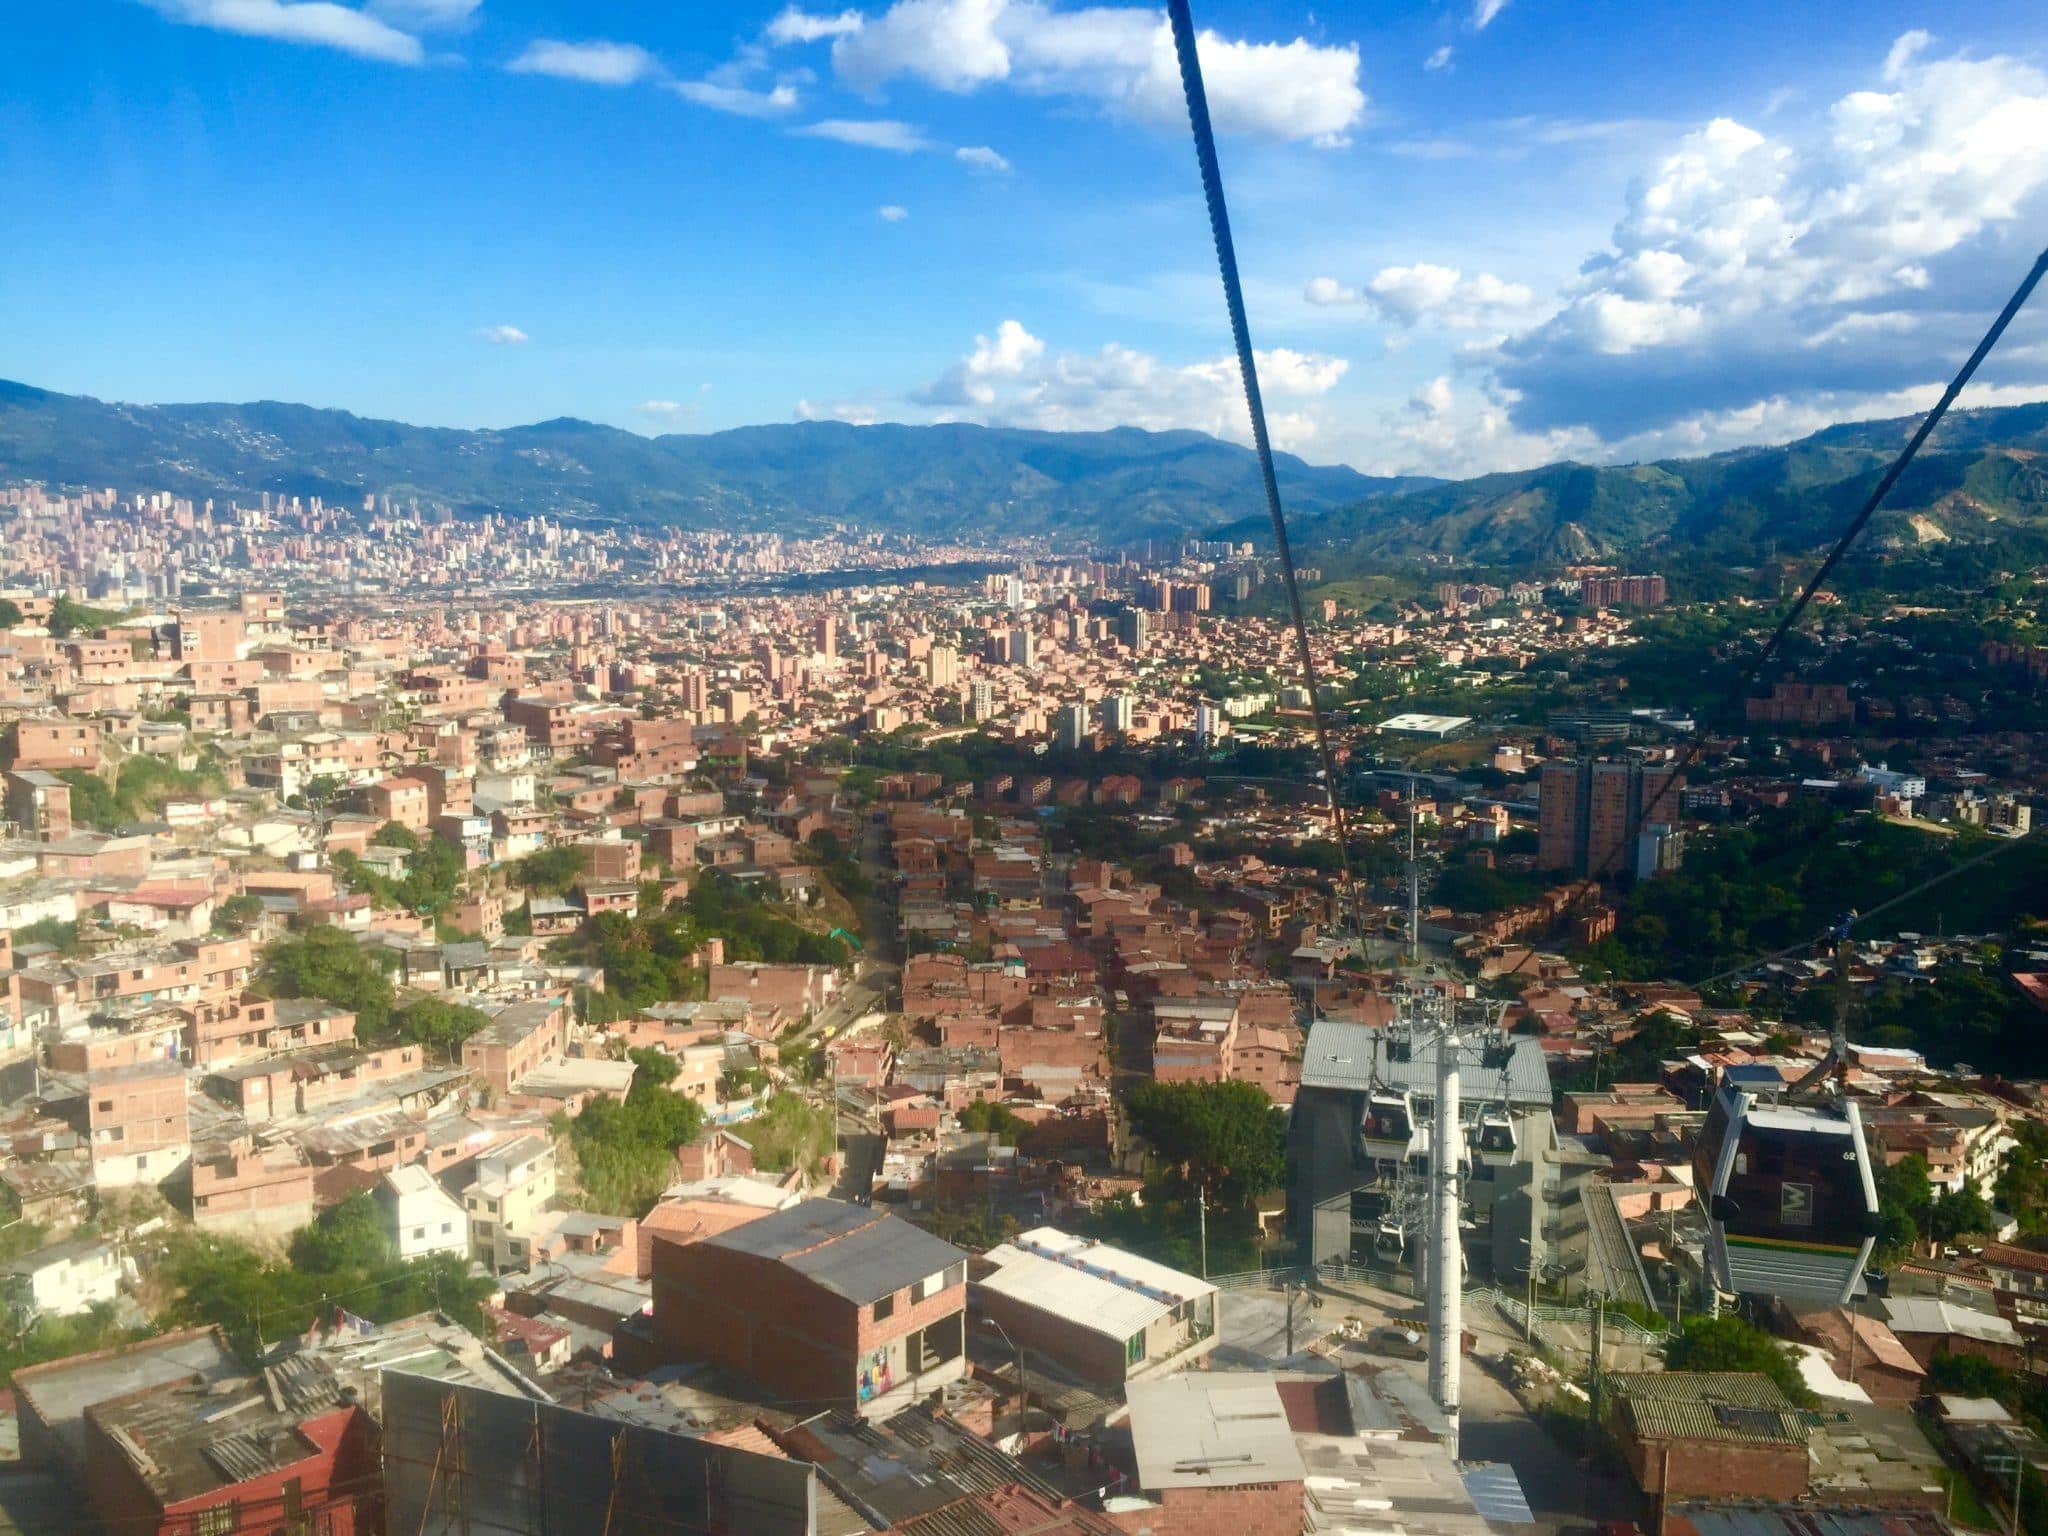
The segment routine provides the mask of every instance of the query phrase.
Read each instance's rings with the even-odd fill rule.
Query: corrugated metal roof
[[[1481,1515],[1490,1522],[1506,1524],[1535,1524],[1535,1518],[1512,1467],[1504,1463],[1468,1462],[1460,1467],[1463,1481]]]
[[[1604,1378],[1623,1425],[1641,1439],[1688,1439],[1805,1446],[1808,1439],[1808,1426],[1770,1378],[1754,1373],[1679,1372],[1617,1373]]]
[[[1325,1018],[1312,1023],[1305,1046],[1301,1081],[1303,1087],[1363,1091],[1379,1084],[1433,1095],[1436,1075],[1436,1046],[1427,1044],[1397,1058],[1385,1028]],[[1513,1037],[1504,1063],[1489,1064],[1480,1044],[1459,1045],[1463,1098],[1474,1104],[1505,1098],[1511,1105],[1548,1108],[1551,1103],[1551,1083],[1542,1047],[1533,1037]]]
[[[2019,1346],[2018,1334],[2012,1322],[1999,1315],[1951,1304],[1940,1298],[1928,1296],[1893,1297],[1883,1304],[1893,1333],[1951,1334],[1976,1341]]]
[[[1050,1314],[1073,1325],[1123,1342],[1171,1311],[1174,1305],[1040,1256],[1004,1245],[984,1256],[1002,1266],[976,1284],[983,1290]]]
[[[866,1305],[965,1261],[966,1252],[901,1219],[864,1207],[827,1199],[813,1199],[705,1240],[703,1245],[778,1260],[833,1294]]]

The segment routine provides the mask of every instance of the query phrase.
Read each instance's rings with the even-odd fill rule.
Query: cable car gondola
[[[1840,1305],[1850,1303],[1873,1248],[1878,1224],[1878,1202],[1870,1152],[1856,1103],[1839,1097],[1776,1092],[1749,1074],[1731,1074],[1714,1098],[1699,1144],[1695,1171],[1708,1213],[1707,1259],[1715,1284],[1726,1293]]]
[[[1517,1135],[1512,1115],[1503,1109],[1484,1111],[1472,1132],[1471,1139],[1473,1150],[1482,1165],[1489,1168],[1506,1167],[1514,1162],[1517,1146]]]
[[[1366,1154],[1379,1163],[1398,1163],[1408,1156],[1415,1133],[1416,1121],[1411,1095],[1398,1089],[1374,1089],[1368,1097],[1360,1127],[1360,1134]]]

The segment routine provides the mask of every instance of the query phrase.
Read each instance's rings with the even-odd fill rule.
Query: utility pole
[[[1201,1278],[1206,1281],[1208,1277],[1207,1242],[1206,1235],[1206,1186],[1198,1186],[1199,1237]]]
[[[1435,1112],[1430,1146],[1432,1219],[1429,1237],[1431,1350],[1430,1383],[1434,1400],[1445,1415],[1452,1458],[1457,1458],[1462,1336],[1462,1252],[1460,1240],[1459,1152],[1464,1136],[1460,1110],[1460,1049],[1455,1002],[1444,998],[1443,1026],[1433,1034],[1437,1058]]]
[[[1533,1323],[1537,1289],[1536,1265],[1532,1246],[1528,1267],[1527,1304],[1525,1312],[1524,1338],[1526,1343],[1533,1342]]]
[[[1419,960],[1419,918],[1420,868],[1417,856],[1417,793],[1416,780],[1411,776],[1408,788],[1408,831],[1407,872],[1409,889],[1408,952],[1409,964],[1414,965]]]

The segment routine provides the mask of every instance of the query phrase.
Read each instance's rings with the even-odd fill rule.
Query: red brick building
[[[1807,1493],[1810,1467],[1808,1428],[1791,1403],[1770,1379],[1755,1373],[1646,1372],[1609,1374],[1603,1379],[1606,1397],[1605,1423],[1620,1457],[1640,1489],[1661,1513],[1669,1503],[1692,1497],[1726,1497],[1738,1491],[1747,1499],[1795,1501]]]
[[[706,1360],[748,1378],[776,1397],[843,1406],[869,1418],[882,1417],[965,1375],[966,1253],[896,1217],[832,1200],[813,1199],[690,1244],[655,1238],[652,1276],[653,1328],[657,1350],[668,1361]]]
[[[156,1385],[88,1408],[85,1413],[85,1489],[93,1512],[108,1529],[168,1536],[234,1536],[281,1531],[314,1531],[343,1536],[371,1528],[366,1518],[380,1498],[370,1421],[361,1408],[349,1403],[306,1418],[271,1407],[260,1381],[247,1384],[257,1406],[222,1420],[215,1412],[224,1400],[197,1377]]]

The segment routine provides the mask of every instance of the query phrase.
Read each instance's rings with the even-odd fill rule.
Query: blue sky
[[[118,400],[287,398],[431,424],[496,426],[572,414],[644,431],[699,430],[806,415],[1087,427],[1123,422],[1244,434],[1226,328],[1160,12],[1035,0],[891,0],[806,7],[565,0],[71,0],[20,9],[0,57],[0,197],[11,238],[0,272],[0,375]],[[1480,0],[1323,6],[1198,0],[1196,11],[1277,437],[1306,456],[1385,471],[1472,472],[1564,457],[1631,458],[1791,437],[1834,419],[1909,411],[1929,398],[2048,235],[2048,8],[1999,0],[1949,5]],[[2024,317],[1979,401],[2048,397],[2048,320]]]

